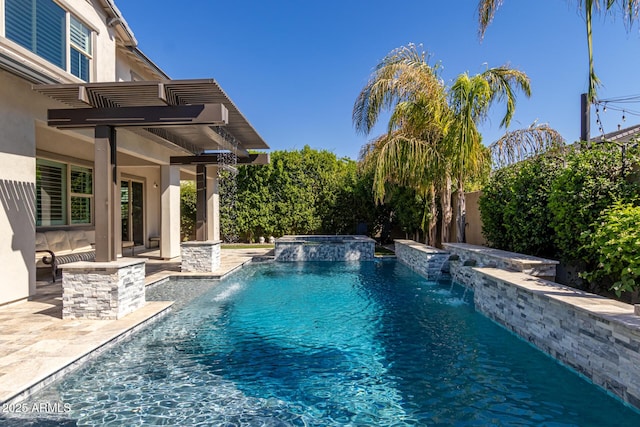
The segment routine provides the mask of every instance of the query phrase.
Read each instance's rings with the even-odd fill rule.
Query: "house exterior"
[[[197,179],[202,195],[199,240],[219,240],[216,176],[220,155],[207,153],[229,153],[241,163],[256,162],[256,156],[248,153],[248,149],[268,149],[267,145],[214,80],[173,81],[138,49],[136,38],[112,0],[0,0],[0,229],[2,233],[0,241],[0,305],[28,298],[35,294],[36,272],[35,252],[37,232],[83,230],[94,245],[98,261],[113,262],[123,254],[122,242],[139,247],[159,246],[161,257],[170,259],[181,255],[179,183],[181,179]],[[220,120],[165,124],[155,119],[154,112],[172,108],[182,111],[195,104],[215,108]],[[65,127],[50,120],[56,112],[77,117],[87,114],[98,116],[99,124]],[[117,119],[127,109],[141,108],[146,120],[134,126]]]
[[[592,142],[598,143],[600,142],[607,141],[616,143],[620,145],[625,145],[635,143],[640,139],[640,125],[636,124],[629,127],[624,128],[620,128],[616,131],[594,137],[589,140]]]

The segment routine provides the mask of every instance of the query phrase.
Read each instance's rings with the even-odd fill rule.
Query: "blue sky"
[[[225,1],[203,0],[116,0],[117,4],[138,40],[140,49],[174,79],[215,78],[273,150],[299,149],[306,145],[356,159],[360,149],[368,140],[384,132],[386,123],[382,123],[370,136],[357,135],[351,121],[352,105],[376,64],[391,50],[409,43],[422,44],[434,62],[440,62],[443,67],[442,77],[448,85],[460,73],[476,74],[489,67],[506,64],[527,73],[531,79],[532,95],[529,99],[520,94],[511,130],[528,126],[535,121],[552,125],[571,143],[578,138],[580,129],[580,94],[587,90],[587,52],[583,17],[577,12],[576,1],[543,0],[529,1],[506,0],[481,43],[477,34],[476,0],[449,2],[421,0],[334,0],[312,1],[277,0],[265,1],[241,0]],[[596,71],[604,84],[598,94],[600,99],[640,94],[640,37],[637,25],[627,31],[621,16],[605,18],[597,17],[593,30]],[[626,121],[622,122],[622,112],[609,109],[600,113],[606,133],[639,122],[640,105],[626,105]],[[486,145],[505,134],[498,126],[505,107],[496,104],[489,119],[480,128]],[[592,112],[592,136],[599,132]]]

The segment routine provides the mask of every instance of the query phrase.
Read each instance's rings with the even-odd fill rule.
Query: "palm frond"
[[[565,141],[559,132],[545,124],[534,123],[527,128],[507,132],[499,139],[488,146],[491,153],[493,167],[496,169],[512,164],[516,163],[525,159],[545,152],[553,148],[559,148],[564,147]]]
[[[479,32],[479,37],[481,41],[483,39],[487,28],[493,20],[496,10],[502,5],[503,1],[501,0],[481,0],[478,5]]]
[[[383,111],[391,110],[400,102],[415,100],[418,95],[434,103],[441,102],[445,97],[441,95],[444,91],[444,84],[438,76],[438,67],[429,65],[427,53],[419,51],[415,45],[411,44],[392,51],[377,65],[365,86],[359,94],[354,104],[352,119],[357,132],[367,135],[371,132]]]
[[[506,66],[491,68],[481,74],[482,78],[487,81],[491,89],[491,98],[488,103],[487,107],[491,105],[494,101],[506,101],[506,112],[500,124],[501,127],[508,127],[515,111],[516,96],[513,90],[521,90],[527,97],[531,96],[530,80],[526,73]],[[483,118],[489,111],[483,111],[479,114]]]
[[[392,133],[380,136],[368,144],[361,154],[361,162],[364,168],[373,170],[374,178],[373,188],[376,201],[383,203],[388,184],[414,188],[421,195],[425,195],[429,187],[433,183],[437,167],[443,162],[439,161],[440,154],[437,148],[437,140],[420,139],[397,131]]]

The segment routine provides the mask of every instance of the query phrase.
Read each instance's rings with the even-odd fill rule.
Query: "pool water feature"
[[[426,280],[395,261],[350,263],[271,263],[252,266],[217,284],[197,280],[168,282],[148,291],[148,300],[178,300],[173,314],[105,353],[86,366],[30,398],[26,403],[53,402],[71,410],[62,414],[30,414],[32,424],[76,422],[80,425],[363,425],[450,425],[471,426],[500,425],[607,426],[640,425],[640,415],[475,311],[471,293],[464,294],[464,288]]]
[[[366,236],[358,235],[287,235],[275,240],[274,257],[275,261],[284,262],[323,261],[333,262],[340,261],[373,261],[375,254],[375,240]]]

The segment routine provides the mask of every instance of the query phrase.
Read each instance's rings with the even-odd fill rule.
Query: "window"
[[[91,212],[91,205],[93,189],[92,184],[92,173],[91,169],[77,166],[71,166],[70,177],[70,190],[71,224],[90,224],[92,219]]]
[[[66,198],[65,194],[66,184],[66,165],[50,161],[37,159],[36,164],[36,201],[37,211],[36,226],[43,226],[65,225],[67,223],[66,208]]]
[[[91,55],[91,31],[81,23],[74,17],[70,15],[70,73],[85,81],[89,81],[89,70]]]
[[[92,56],[92,32],[75,17],[68,13],[52,0],[5,0],[5,37],[15,42],[61,68],[85,81],[90,81],[90,67]]]
[[[43,159],[36,159],[36,226],[54,226],[76,224],[92,224],[93,192],[92,169]]]

